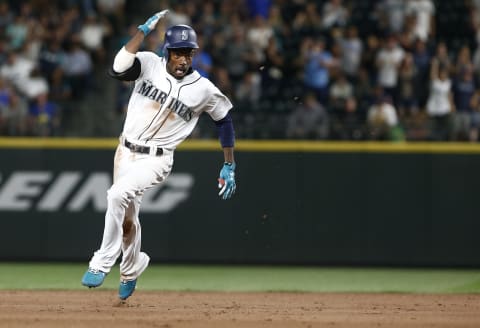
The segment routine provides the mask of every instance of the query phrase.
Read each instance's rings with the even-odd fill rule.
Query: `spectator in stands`
[[[364,128],[363,126],[364,118],[358,107],[356,98],[352,96],[347,98],[343,104],[343,107],[338,109],[341,113],[341,119],[332,122],[331,133],[330,137],[337,139],[344,140],[363,140],[365,137]]]
[[[0,75],[13,81],[23,76],[27,83],[14,83],[20,99],[34,101],[37,94],[48,92],[49,99],[62,102],[63,113],[69,112],[65,103],[80,107],[84,97],[78,94],[77,83],[83,85],[71,71],[87,68],[82,77],[94,78],[93,71],[102,64],[101,60],[90,61],[80,55],[76,61],[67,47],[71,42],[80,41],[101,52],[98,58],[107,58],[110,42],[99,42],[100,30],[90,27],[89,16],[106,17],[118,36],[122,34],[128,17],[153,8],[172,8],[168,23],[192,23],[208,41],[206,49],[211,56],[212,67],[219,67],[210,73],[210,79],[221,81],[220,85],[241,104],[246,99],[254,107],[269,109],[269,113],[252,108],[244,121],[255,122],[248,128],[259,130],[273,128],[277,130],[262,132],[239,129],[239,133],[247,133],[251,136],[266,136],[284,137],[285,123],[280,113],[289,112],[295,96],[302,95],[298,88],[313,91],[327,108],[330,90],[336,82],[338,74],[345,74],[354,88],[355,96],[347,98],[343,107],[345,114],[337,128],[331,127],[329,137],[358,139],[357,130],[350,128],[350,120],[367,127],[366,113],[376,95],[372,90],[377,83],[394,97],[402,124],[407,127],[407,137],[413,140],[425,140],[424,126],[427,101],[430,95],[430,68],[432,64],[447,68],[452,75],[453,89],[457,99],[460,73],[468,66],[474,65],[473,81],[480,81],[480,52],[478,48],[472,60],[467,48],[475,45],[475,32],[480,36],[479,11],[472,9],[471,19],[464,22],[472,24],[471,35],[463,33],[465,26],[439,26],[439,33],[451,29],[452,33],[443,33],[436,36],[434,19],[446,5],[432,0],[377,0],[377,7],[372,1],[335,0],[313,1],[247,1],[264,9],[250,11],[244,0],[217,1],[213,0],[174,1],[163,0],[161,6],[147,0],[141,7],[124,0],[48,1],[0,1]],[[380,44],[379,40],[391,35],[397,40],[394,53],[412,53],[414,66],[408,58],[399,71],[400,60],[389,52],[387,42]],[[416,80],[415,91],[419,109],[406,126],[403,117],[409,108],[412,79]],[[144,49],[160,53],[163,35],[159,33],[146,40]],[[462,131],[475,136],[475,117],[477,106],[473,106],[470,131],[464,123]],[[6,60],[13,50],[20,59],[16,66]],[[451,24],[450,13],[437,20],[437,24]],[[395,59],[378,66],[380,57]],[[264,84],[255,89],[260,73]],[[480,2],[475,0],[466,14]],[[459,2],[454,8],[463,8],[463,2]],[[111,41],[123,43],[120,36]],[[317,46],[316,38],[321,38],[321,46]],[[456,99],[460,118],[462,111]],[[354,115],[347,114],[352,107]],[[462,43],[468,46],[459,50]],[[453,39],[461,33],[461,39]],[[65,58],[73,64],[65,64]],[[431,55],[429,49],[436,49]]]
[[[205,46],[204,40],[202,35],[198,33],[197,38],[197,43],[199,47],[194,57],[193,56],[192,67],[195,69],[204,77],[208,78],[210,77],[210,73],[212,69],[212,58]]]
[[[470,15],[470,17],[469,17],[471,25],[474,30],[478,30],[480,26],[480,1],[476,0],[468,0],[470,1],[466,1],[467,8]]]
[[[405,19],[404,27],[400,33],[398,33],[398,38],[400,46],[406,51],[410,52],[413,51],[413,50],[415,46],[415,42],[418,40],[425,42],[428,42],[425,40],[423,40],[417,37],[415,29],[415,22],[414,17],[410,16]]]
[[[377,3],[376,10],[376,14],[378,17],[379,23],[379,27],[387,31],[387,33],[399,33],[403,30],[404,26],[405,12],[405,0],[382,0]]]
[[[474,94],[471,100],[471,107],[472,109],[470,126],[469,135],[469,141],[474,142],[478,142],[479,140],[480,118],[480,90],[477,90]]]
[[[0,78],[0,135],[4,135],[6,132],[7,120],[6,113],[10,104],[11,95],[12,91],[9,87],[5,80]]]
[[[300,39],[306,37],[310,37],[314,34],[313,27],[309,24],[307,12],[303,10],[298,10],[295,15],[292,22],[292,34],[294,39]]]
[[[274,31],[274,34],[278,35],[282,35],[288,28],[288,26],[284,20],[282,16],[281,7],[277,4],[272,4],[270,7],[268,16],[267,20],[268,25],[272,27]]]
[[[15,17],[15,18],[13,23],[8,25],[6,29],[5,33],[9,41],[10,48],[14,50],[19,50],[23,45],[27,37],[29,32],[29,28],[28,23],[25,17],[19,15]]]
[[[273,35],[273,28],[267,24],[267,20],[261,15],[257,15],[253,20],[251,26],[247,29],[246,36],[246,40],[250,48],[253,52],[253,58],[257,63],[261,63],[264,59],[264,54],[267,47],[270,39]]]
[[[430,75],[430,65],[431,57],[425,42],[417,38],[415,45],[412,55],[413,55],[413,59],[417,73],[416,74],[417,83],[416,87],[419,104],[420,107],[424,107],[428,94],[429,90],[428,90]]]
[[[453,93],[455,106],[456,110],[453,114],[453,139],[458,140],[465,141],[470,139],[470,130],[473,125],[474,115],[473,109],[472,107],[473,103],[472,99],[476,91],[476,84],[474,80],[473,68],[466,68],[453,79]]]
[[[215,82],[213,83],[226,95],[231,99],[233,99],[233,93],[234,95],[233,86],[231,80],[229,76],[228,71],[226,68],[222,67],[215,67],[212,71],[212,76],[211,80]]]
[[[321,31],[323,28],[323,18],[318,7],[317,2],[313,1],[308,1],[305,5],[304,10],[309,28],[313,33],[317,33]]]
[[[341,73],[336,76],[331,84],[329,92],[329,107],[335,118],[336,117],[341,117],[345,104],[346,100],[354,96],[354,88],[343,73]]]
[[[82,20],[82,16],[79,8],[77,4],[72,4],[64,11],[60,14],[59,21],[54,23],[58,26],[52,31],[55,35],[55,38],[61,42],[67,44],[71,41],[72,37],[76,38],[80,32],[83,23]]]
[[[335,77],[340,74],[344,74],[344,71],[342,65],[342,60],[343,56],[342,49],[340,42],[335,38],[331,45],[330,50],[332,56],[329,67],[329,72],[331,77]]]
[[[340,44],[342,49],[342,57],[341,66],[343,70],[351,81],[355,81],[358,73],[358,71],[361,61],[363,49],[363,44],[361,40],[358,35],[358,30],[356,26],[349,26],[347,29],[346,36],[340,40]]]
[[[451,115],[455,110],[452,91],[452,85],[449,71],[444,67],[439,65],[438,62],[433,62],[431,70],[431,78],[430,93],[426,107],[430,123],[430,140],[435,141],[447,141],[450,137]]]
[[[281,92],[280,88],[281,88],[283,82],[284,74],[283,72],[285,59],[284,61],[283,53],[279,47],[277,40],[273,35],[269,40],[268,44],[263,56],[263,60],[260,64],[260,73],[261,77],[262,87],[268,97],[273,98],[278,98]]]
[[[415,23],[415,33],[416,37],[424,41],[431,39],[435,34],[435,6],[432,0],[409,0],[406,5],[406,14],[414,19]]]
[[[472,70],[473,68],[473,63],[472,61],[470,49],[468,45],[463,45],[458,51],[457,56],[454,67],[453,68],[453,74],[456,76],[460,76],[464,72],[467,70]]]
[[[36,136],[53,136],[59,134],[60,124],[60,110],[57,104],[52,102],[48,100],[48,93],[43,93],[45,94],[38,95],[35,101],[30,106],[29,111],[30,131]]]
[[[406,53],[400,66],[399,73],[398,102],[398,113],[401,121],[405,121],[418,112],[419,103],[417,89],[418,91],[418,71],[416,67],[411,53]]]
[[[376,63],[378,70],[378,84],[384,91],[390,97],[395,105],[397,101],[398,75],[400,66],[404,57],[405,53],[403,49],[399,47],[395,36],[391,35],[386,38],[386,39],[376,58]]]
[[[217,24],[217,18],[213,1],[204,1],[202,4],[202,10],[194,13],[193,18],[194,16],[194,24],[202,27],[201,33],[204,38],[208,40],[215,32]]]
[[[360,69],[357,76],[357,80],[355,84],[355,97],[357,104],[360,113],[365,113],[370,106],[373,102],[373,93],[374,87],[369,74],[368,70],[364,67],[360,67]]]
[[[423,110],[418,112],[409,119],[404,126],[406,140],[413,141],[422,141],[430,139],[430,130],[428,114]]]
[[[72,41],[69,45],[64,59],[62,68],[65,73],[65,76],[72,91],[72,97],[75,99],[81,99],[89,91],[91,84],[93,65],[90,55],[87,51],[83,49],[78,41]]]
[[[389,96],[384,95],[379,97],[373,105],[368,109],[367,118],[367,122],[369,135],[369,139],[374,140],[394,140],[394,130],[398,125],[398,118],[396,110],[393,105]]]
[[[27,101],[16,93],[12,92],[10,96],[9,103],[5,109],[4,116],[6,120],[6,125],[7,135],[12,136],[24,136],[29,134],[27,121],[28,117],[28,106]]]
[[[123,25],[124,27],[126,8],[126,0],[95,0],[96,8],[99,15],[108,19],[109,23],[113,29],[116,36]],[[91,13],[94,9],[90,9],[90,12],[87,8],[86,13],[87,15]]]
[[[348,23],[349,12],[347,8],[343,5],[342,0],[329,0],[323,5],[322,12],[322,28],[327,29],[337,26],[344,26]]]
[[[11,25],[15,18],[15,16],[13,12],[12,12],[8,1],[4,0],[0,2],[0,29],[4,31],[10,25]]]
[[[27,34],[26,39],[19,51],[23,57],[32,61],[37,64],[39,59],[39,55],[45,38],[45,33],[47,33],[42,27],[41,25],[37,25],[33,28],[31,28],[29,33]]]
[[[477,37],[477,42],[472,59],[472,63],[475,75],[478,76],[480,76],[480,31],[479,29],[479,34]]]
[[[171,7],[169,14],[166,18],[169,26],[177,25],[182,24],[191,25],[191,16],[187,15],[186,10],[186,4],[183,2],[174,1],[176,2],[172,2]]]
[[[40,72],[45,76],[50,84],[55,84],[60,83],[59,78],[62,79],[63,77],[63,71],[62,66],[65,59],[65,53],[61,46],[60,42],[52,40],[44,45],[40,52],[38,62]]]
[[[442,41],[441,41],[437,43],[434,56],[431,60],[430,66],[432,67],[434,66],[441,67],[445,69],[449,72],[452,72],[454,69],[452,65],[453,65],[449,54],[448,48],[446,43]]]
[[[106,43],[107,39],[112,33],[112,28],[108,21],[92,12],[87,15],[80,31],[79,37],[82,45],[89,52],[92,59],[100,63],[104,63],[106,59]]]
[[[8,55],[6,63],[0,68],[0,75],[8,82],[23,96],[32,101],[38,94],[48,92],[49,88],[47,80],[41,75],[35,63],[21,56],[13,50]]]
[[[318,101],[314,93],[307,93],[303,101],[299,103],[295,109],[291,113],[288,118],[286,134],[288,138],[299,139],[325,139],[328,137],[329,129],[329,121],[328,114],[324,107]]]
[[[236,104],[241,110],[244,109],[249,111],[256,107],[260,99],[262,90],[261,85],[261,79],[260,75],[255,71],[247,71],[244,75],[242,80],[235,89],[234,98],[236,100]]]
[[[37,67],[35,67],[31,72],[29,76],[20,83],[17,87],[17,89],[21,95],[23,95],[29,102],[34,101],[36,97],[40,95],[49,93],[50,89],[48,82],[45,77],[41,75]]]
[[[379,38],[375,35],[371,34],[366,37],[366,45],[365,49],[362,54],[361,63],[361,67],[365,69],[368,73],[370,81],[377,81],[377,68],[376,59],[381,48],[381,44]]]
[[[8,51],[6,61],[0,68],[0,73],[1,77],[11,84],[16,88],[20,88],[22,83],[27,79],[28,79],[31,73],[35,68],[35,63],[21,56],[15,51]]]
[[[317,98],[322,104],[326,104],[328,97],[328,91],[330,80],[330,74],[329,70],[334,66],[332,55],[325,47],[325,40],[320,37],[313,40],[308,38],[304,40],[301,56],[304,63],[304,82],[306,87],[311,91],[315,93]]]
[[[223,57],[224,63],[233,82],[236,83],[240,81],[247,70],[251,67],[252,71],[256,66],[250,64],[250,58],[251,50],[245,39],[245,31],[241,28],[235,28],[233,32],[232,38],[228,46],[224,48]]]

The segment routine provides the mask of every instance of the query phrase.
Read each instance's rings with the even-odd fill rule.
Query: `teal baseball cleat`
[[[83,285],[90,288],[100,286],[103,282],[106,276],[106,273],[97,269],[89,268],[85,273],[82,279],[82,285]]]
[[[125,300],[132,295],[135,289],[136,285],[137,279],[133,280],[127,281],[121,281],[119,287],[119,297],[121,300]]]

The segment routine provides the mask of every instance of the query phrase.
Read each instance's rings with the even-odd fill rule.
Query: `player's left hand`
[[[161,11],[152,16],[143,24],[138,26],[138,30],[139,29],[143,32],[145,36],[149,34],[155,27],[160,19],[162,18],[168,13],[168,9]]]
[[[219,196],[224,200],[230,199],[234,194],[236,189],[235,176],[235,167],[236,167],[235,163],[224,163],[219,175],[218,182],[218,188],[220,189]]]

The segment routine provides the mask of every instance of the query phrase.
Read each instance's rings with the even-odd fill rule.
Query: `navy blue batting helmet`
[[[165,37],[163,49],[164,55],[168,56],[167,49],[186,48],[191,48],[195,49],[199,48],[197,41],[197,37],[196,33],[193,28],[187,25],[175,25],[167,29],[165,33]]]

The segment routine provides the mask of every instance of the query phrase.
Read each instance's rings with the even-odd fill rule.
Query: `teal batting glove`
[[[154,29],[159,20],[165,16],[168,12],[168,10],[164,10],[162,11],[157,13],[148,19],[143,25],[139,25],[138,27],[144,34],[146,36]]]
[[[234,194],[236,189],[235,176],[235,167],[236,167],[235,163],[224,163],[219,175],[218,182],[218,188],[220,189],[219,196],[224,200],[230,199]]]

